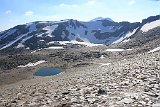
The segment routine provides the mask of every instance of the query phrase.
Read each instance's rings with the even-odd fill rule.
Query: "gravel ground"
[[[11,84],[1,86],[0,91],[0,106],[3,107],[160,107],[160,71],[159,73],[160,67],[160,55],[159,51],[154,53],[148,54],[147,53],[132,55],[131,56],[111,57],[95,58],[91,60],[86,61],[85,63],[79,62],[80,64],[67,69],[62,73],[54,76],[44,77],[36,77]]]

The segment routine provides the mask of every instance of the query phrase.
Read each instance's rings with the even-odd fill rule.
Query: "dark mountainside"
[[[14,48],[13,47],[17,49],[19,48],[24,49],[35,49],[46,48],[51,46],[54,44],[50,44],[50,42],[55,41],[70,41],[74,40],[81,41],[88,41],[92,43],[101,44],[111,44],[120,42],[126,38],[128,37],[128,33],[133,33],[130,36],[131,39],[136,37],[138,39],[144,36],[141,32],[141,27],[146,24],[157,20],[159,19],[160,15],[156,15],[158,16],[152,16],[148,18],[143,20],[142,23],[138,22],[133,23],[127,22],[115,22],[111,20],[105,19],[91,21],[87,22],[83,22],[71,19],[54,22],[49,21],[45,22],[38,22],[40,21],[25,24],[23,25],[18,25],[8,30],[1,32],[0,33],[0,50],[12,48],[10,49]],[[148,35],[146,38],[150,35],[154,36],[150,33],[144,35]],[[159,31],[153,32],[156,34],[160,31],[157,29]]]

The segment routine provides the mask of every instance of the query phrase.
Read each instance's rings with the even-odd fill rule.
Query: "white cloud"
[[[32,16],[33,14],[33,12],[31,11],[27,11],[27,13],[26,11],[24,15],[27,16]]]
[[[94,0],[89,0],[87,3],[87,5],[93,5],[98,1]]]
[[[68,4],[62,3],[58,6],[63,7],[73,7],[74,8],[79,6],[75,4]]]
[[[131,0],[127,3],[130,5],[132,5],[136,3],[135,0]]]
[[[9,14],[13,12],[11,10],[7,10],[6,12],[5,10],[5,14]]]

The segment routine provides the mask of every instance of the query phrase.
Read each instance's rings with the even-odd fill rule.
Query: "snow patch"
[[[29,39],[33,37],[33,35],[31,36],[29,36],[25,38],[20,42],[23,43]]]
[[[101,65],[98,67],[108,66],[112,64],[110,63],[100,63]]]
[[[92,21],[96,21],[103,20],[107,20],[113,22],[113,20],[109,18],[97,17],[97,18],[90,20]]]
[[[17,46],[16,48],[19,48],[24,47],[23,43],[29,39],[33,37],[34,36],[31,36],[24,38]]]
[[[29,50],[31,48],[28,47],[25,49]]]
[[[12,41],[8,44],[2,47],[0,50],[2,50],[8,47],[9,47],[15,43],[19,40],[28,35],[28,33],[23,35],[18,36],[16,40]]]
[[[40,42],[44,42],[46,40],[39,40]]]
[[[122,27],[123,26],[103,26],[101,21],[94,21],[96,22],[90,21],[92,22],[80,22],[82,25],[81,25],[77,28],[75,28],[72,26],[71,25],[65,29],[68,30],[70,32],[68,38],[70,40],[76,40],[76,38],[79,38],[83,40],[83,41],[87,41],[86,40],[92,43],[99,44],[105,44],[108,39],[97,39],[95,36],[95,31],[100,31],[100,33],[110,32],[114,32]],[[76,21],[74,21],[72,22],[76,25],[77,24]],[[83,24],[85,26],[82,26]],[[116,40],[115,38],[114,41]]]
[[[134,32],[136,32],[138,28],[134,29],[134,30],[127,33],[123,36],[121,37],[117,40],[112,43],[113,44],[114,44],[118,43],[131,36],[134,34],[136,33]]]
[[[70,41],[52,41],[47,44],[49,45],[53,44],[58,43],[62,45],[67,45],[65,44],[70,43]]]
[[[143,32],[147,32],[152,29],[157,27],[160,26],[160,20],[158,20],[145,24],[146,25],[142,26],[141,31]]]
[[[88,47],[90,47],[99,46],[103,44],[95,44],[88,42],[80,42],[73,40],[72,39],[71,43],[76,44],[84,45]]]
[[[30,53],[34,53],[38,51],[36,50],[35,50]]]
[[[63,31],[61,36],[63,40],[65,37],[66,36],[64,31]]]
[[[26,65],[23,65],[17,66],[21,68],[26,67],[31,67],[36,66],[47,61],[44,60],[41,60],[35,63],[31,63],[31,62]]]
[[[31,52],[32,53],[38,52],[39,51],[43,49],[41,48],[42,49],[38,49]]]
[[[119,104],[123,103],[128,104],[133,102],[133,99],[129,98],[125,98],[118,102]]]
[[[156,103],[151,106],[153,107],[160,107],[160,103]]]
[[[39,33],[41,34],[36,34],[37,37],[43,37],[41,36],[45,33]]]
[[[111,65],[111,63],[101,63],[93,62],[91,63],[101,65],[98,67],[107,66]]]
[[[14,30],[10,30],[6,33],[0,37],[1,40],[1,38],[4,39],[8,36],[16,32],[18,30],[16,29],[12,29]],[[2,31],[2,33],[3,33],[3,32]]]
[[[148,53],[152,53],[160,50],[160,47],[158,47],[154,49],[148,52]]]
[[[25,46],[21,43],[19,43],[16,48],[23,48]]]
[[[104,59],[105,58],[104,55],[101,55],[100,59]]]
[[[43,30],[47,30],[46,34],[47,33],[49,34],[46,36],[53,37],[53,35],[51,35],[54,30],[58,27],[57,23],[56,25],[48,26],[44,28],[43,29]]]
[[[131,32],[129,32],[125,35],[124,39],[129,37],[133,35],[134,33],[135,35],[135,33],[139,27],[135,29]]]
[[[54,41],[47,43],[50,44],[55,44],[53,43],[57,42],[62,45],[73,44],[77,44],[84,45],[88,47],[100,46],[104,44],[95,44],[85,41],[87,42],[79,42],[75,40],[71,40],[73,41]]]
[[[110,52],[118,52],[127,51],[131,51],[133,49],[108,49],[105,51]]]
[[[131,41],[130,40],[130,39],[126,39],[121,42],[124,43]]]
[[[47,49],[65,49],[63,47],[57,46],[59,47],[55,46],[55,48],[53,45],[52,47],[44,48]]]

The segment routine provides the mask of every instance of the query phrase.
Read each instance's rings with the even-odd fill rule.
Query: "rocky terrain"
[[[30,75],[31,78],[24,79],[21,81],[6,85],[1,85],[0,94],[0,106],[5,107],[54,107],[116,107],[160,107],[160,86],[159,71],[160,67],[159,58],[160,55],[159,52],[149,53],[145,52],[137,54],[132,54],[137,52],[135,51],[109,52],[105,51],[106,46],[101,46],[99,47],[89,48],[85,48],[79,49],[70,55],[68,63],[70,63],[63,73],[54,76],[44,77],[34,77]],[[82,59],[78,57],[81,60],[71,59],[76,55],[81,57],[83,53],[84,57]],[[35,67],[31,67],[33,70],[38,67],[46,66],[48,62],[47,63],[39,65]],[[45,54],[50,52],[45,53],[43,50],[33,54]]]

